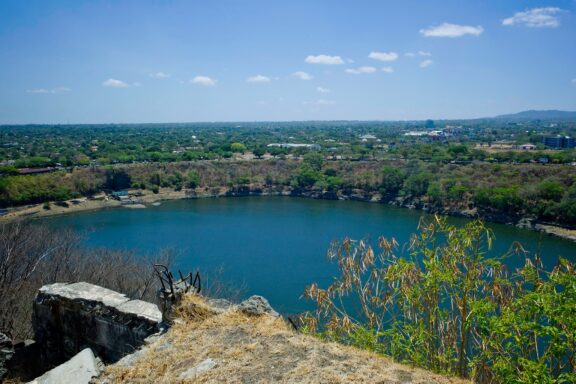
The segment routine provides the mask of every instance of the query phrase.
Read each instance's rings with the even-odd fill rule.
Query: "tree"
[[[412,175],[407,178],[404,184],[404,190],[409,194],[416,196],[421,196],[427,193],[429,184],[432,179],[432,175],[428,173],[424,172],[420,172]]]
[[[382,182],[380,187],[381,193],[390,195],[394,195],[402,188],[406,175],[402,171],[397,168],[386,166],[382,169]]]
[[[257,146],[259,147],[254,148],[252,152],[253,152],[254,156],[255,156],[259,159],[260,159],[264,156],[266,152],[266,148],[261,146]]]
[[[186,186],[191,189],[194,189],[198,187],[200,183],[200,175],[198,171],[194,170],[193,170],[188,173],[188,177],[187,181]]]
[[[230,144],[230,150],[233,152],[239,153],[243,153],[246,151],[246,147],[244,144],[236,142]]]
[[[317,152],[311,152],[306,154],[305,154],[303,158],[303,162],[315,171],[319,171],[322,169],[324,162],[324,156],[321,154]]]

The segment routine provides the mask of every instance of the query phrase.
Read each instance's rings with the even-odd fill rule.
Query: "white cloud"
[[[36,94],[55,94],[67,92],[71,91],[71,89],[66,87],[58,87],[50,89],[40,88],[36,89],[26,90],[27,93]]]
[[[344,63],[343,59],[339,56],[330,56],[322,54],[321,55],[313,56],[311,55],[306,57],[305,62],[311,64],[337,65],[344,64]]]
[[[190,80],[192,84],[204,86],[209,87],[215,86],[217,82],[217,80],[211,78],[206,76],[197,76]]]
[[[502,21],[502,25],[507,26],[521,25],[532,28],[543,28],[541,27],[556,28],[561,24],[557,15],[563,11],[559,8],[555,7],[544,7],[542,8],[535,8],[527,10],[523,12],[517,12],[511,17],[507,18]]]
[[[158,72],[150,74],[150,77],[158,79],[165,79],[171,77],[171,75],[163,72]]]
[[[419,51],[415,53],[413,52],[409,52],[405,53],[405,56],[410,57],[412,58],[417,56],[424,57],[429,57],[433,55],[429,52],[425,51]]]
[[[374,73],[378,70],[375,67],[365,66],[361,67],[360,67],[352,69],[350,68],[345,70],[346,73],[351,74],[367,74]]]
[[[102,86],[106,87],[117,88],[124,88],[129,87],[129,85],[123,81],[111,78],[106,80],[102,83]]]
[[[477,36],[481,34],[484,30],[482,26],[470,26],[460,25],[448,23],[443,23],[443,24],[436,26],[431,27],[427,29],[421,29],[420,32],[422,34],[426,37],[448,37],[452,38],[459,37],[466,35],[470,35]]]
[[[419,65],[421,68],[425,68],[428,67],[433,64],[433,61],[429,59],[428,59],[421,61]]]
[[[317,92],[325,94],[328,93],[330,93],[330,90],[326,88],[320,87],[320,86],[316,88]]]
[[[386,73],[393,73],[394,71],[395,70],[391,67],[387,66],[388,67],[382,67],[381,70]]]
[[[258,75],[247,78],[246,81],[250,83],[266,83],[271,81],[271,78],[269,77],[258,74]]]
[[[295,72],[291,75],[301,80],[312,80],[313,78],[314,77],[305,72],[301,71],[296,71],[298,72]]]
[[[380,52],[372,51],[368,56],[369,58],[381,61],[389,62],[390,61],[394,61],[398,59],[399,55],[395,52]]]

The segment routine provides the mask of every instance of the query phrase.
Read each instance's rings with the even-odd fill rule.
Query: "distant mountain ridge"
[[[517,113],[501,115],[494,117],[494,119],[511,120],[559,120],[576,119],[576,111],[547,110],[528,110]]]

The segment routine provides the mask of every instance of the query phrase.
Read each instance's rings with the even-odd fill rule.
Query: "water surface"
[[[329,284],[336,271],[335,266],[326,261],[326,252],[331,241],[345,237],[377,239],[381,235],[396,238],[400,244],[405,243],[416,229],[423,212],[360,202],[318,200],[284,197],[245,197],[171,201],[143,209],[117,208],[41,219],[45,223],[57,228],[69,227],[87,233],[86,243],[91,246],[102,246],[121,249],[133,249],[141,253],[150,254],[164,248],[172,248],[176,254],[175,267],[185,272],[199,268],[201,272],[223,268],[222,278],[230,282],[245,283],[246,295],[260,294],[266,297],[277,310],[286,313],[297,312],[310,307],[300,297],[306,285],[316,281],[322,286]],[[505,225],[490,224],[496,236],[492,254],[504,253],[513,241],[520,241],[525,248],[533,252],[539,250],[547,266],[552,267],[560,256],[576,261],[576,243]],[[449,218],[452,223],[463,225],[467,219]],[[522,261],[518,258],[509,261],[512,268]]]

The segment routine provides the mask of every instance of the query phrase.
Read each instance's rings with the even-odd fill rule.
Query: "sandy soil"
[[[82,212],[108,208],[124,207],[120,202],[107,196],[102,195],[97,199],[79,198],[66,201],[64,204],[50,203],[50,209],[45,209],[43,204],[31,205],[9,209],[9,213],[0,217],[0,221],[6,221],[18,218],[22,218],[41,217]],[[126,205],[125,208],[145,208],[146,205],[165,200],[169,200],[182,199],[187,197],[184,191],[177,191],[167,188],[162,188],[157,195],[149,191],[144,191],[142,196],[134,197],[138,204]]]

